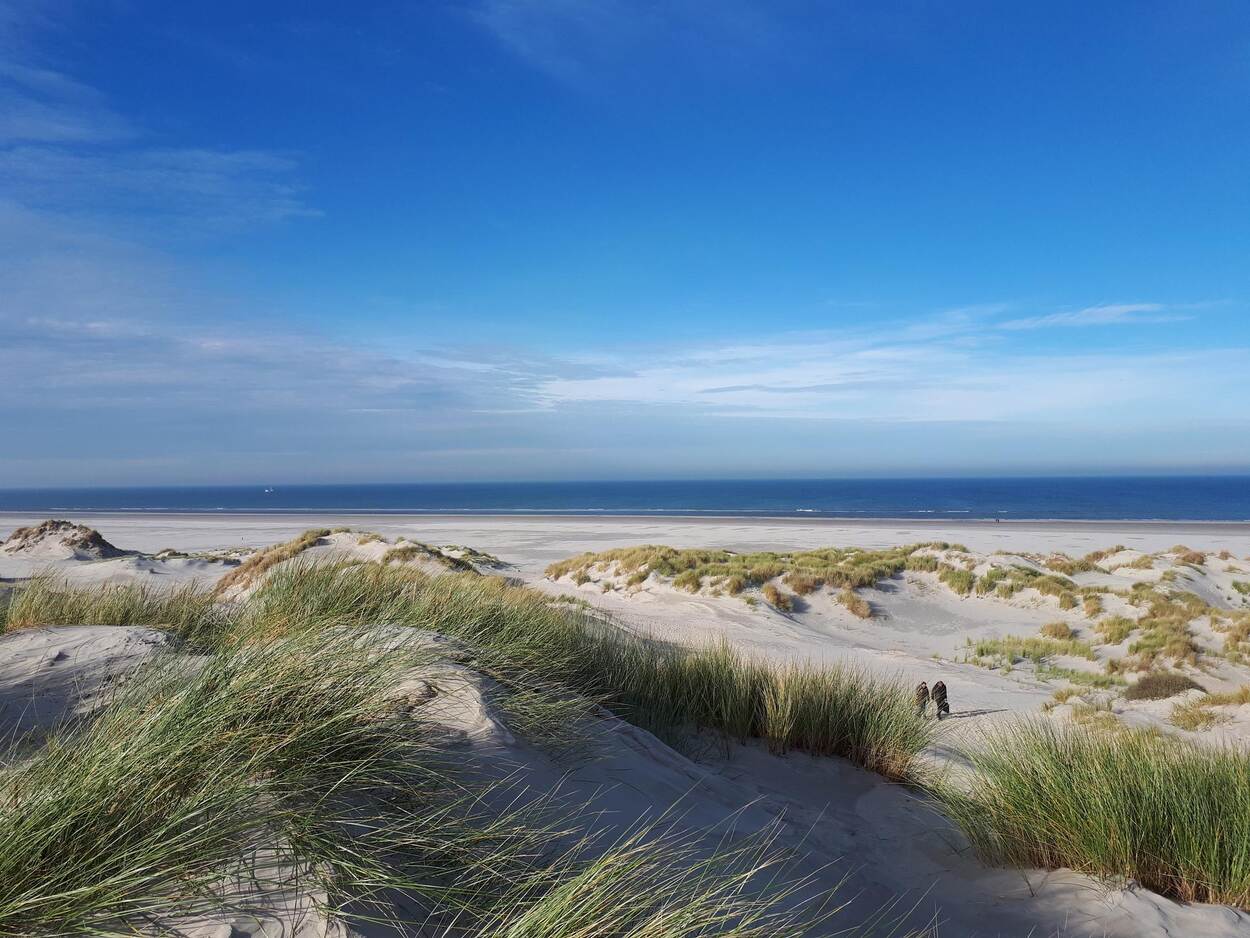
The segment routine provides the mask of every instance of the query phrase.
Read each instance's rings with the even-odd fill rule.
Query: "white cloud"
[[[968,341],[949,315],[937,316],[931,330],[923,320],[907,331],[890,326],[849,336],[777,338],[750,345],[713,346],[660,355],[619,356],[601,376],[552,377],[537,384],[538,397],[547,408],[608,404],[682,411],[712,417],[915,422],[1112,420],[1137,413],[1182,417],[1200,401],[1206,413],[1238,418],[1239,377],[1250,364],[1250,349],[1118,352],[1111,350],[1066,355],[1034,354],[1026,346]],[[984,324],[976,316],[964,322],[963,331],[979,335]]]
[[[6,197],[27,209],[52,210],[111,221],[124,220],[132,226],[145,218],[160,221],[162,238],[177,232],[219,232],[319,214],[305,203],[301,189],[293,179],[297,164],[287,154],[206,146],[161,146],[116,111],[104,95],[49,63],[38,39],[55,38],[58,24],[54,6],[0,0],[0,174]]]
[[[82,214],[87,213],[130,219],[153,218],[176,228],[218,232],[321,214],[304,203],[300,188],[289,179],[297,166],[291,158],[266,151],[193,148],[144,148],[81,149],[47,146],[20,146],[0,151],[0,174],[9,181],[9,189],[27,206]]]
[[[101,94],[58,70],[40,64],[19,39],[23,31],[17,22],[6,22],[0,13],[0,145],[10,145],[18,142],[99,144],[116,142],[132,136],[133,130],[125,119],[110,108]]]
[[[723,65],[740,62],[750,55],[782,49],[788,36],[769,5],[755,0],[667,0],[657,3],[622,0],[479,0],[472,9],[474,18],[516,57],[552,76],[574,84],[604,77],[607,72],[626,73],[636,80],[639,58],[642,54],[663,55],[674,67],[687,68],[705,59]]]
[[[1167,305],[1158,303],[1134,303],[1097,305],[1074,311],[1067,311],[1010,320],[999,323],[998,328],[1006,330],[1023,330],[1054,327],[1073,326],[1077,327],[1116,324],[1150,324],[1180,321],[1191,317],[1170,310]]]

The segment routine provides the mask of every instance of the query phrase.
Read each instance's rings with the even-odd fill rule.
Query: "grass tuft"
[[[1060,640],[1072,639],[1074,633],[1071,628],[1066,622],[1059,621],[1044,624],[1040,630],[1041,635],[1048,638]]]
[[[968,643],[976,658],[1001,658],[1012,664],[1025,659],[1040,664],[1053,656],[1065,655],[1094,660],[1095,656],[1091,647],[1087,642],[1069,638],[1063,640],[1045,637],[1008,636],[1003,638],[987,638]]]
[[[210,644],[231,627],[236,612],[230,607],[216,602],[212,593],[193,584],[171,589],[135,584],[76,587],[65,580],[51,575],[40,575],[16,587],[1,621],[5,632],[24,628],[72,625],[147,626],[174,633],[195,644]]]
[[[782,611],[791,611],[793,607],[793,603],[790,597],[784,593],[775,585],[771,583],[767,583],[761,588],[761,593],[766,601],[771,605]]]
[[[446,779],[424,767],[433,761],[418,725],[395,710],[391,701],[402,674],[419,659],[393,644],[382,653],[329,630],[259,646],[235,647],[204,659],[165,657],[130,679],[95,719],[66,726],[43,747],[0,775],[0,935],[58,934],[135,934],[138,920],[172,921],[224,911],[238,892],[253,894],[249,901],[279,901],[294,877],[345,902],[367,903],[384,890],[400,890],[427,905],[444,904],[450,914],[469,914],[464,901],[476,893],[503,889],[522,867],[511,860],[538,847],[522,833],[495,833],[454,806]],[[351,919],[350,909],[336,903],[326,911]]]
[[[1069,868],[1113,881],[1135,879],[1145,887],[1185,901],[1215,902],[1244,907],[1250,904],[1250,812],[1241,808],[1250,803],[1250,757],[1234,749],[1199,747],[1150,733],[1130,730],[1108,731],[1098,726],[1062,727],[1038,719],[1001,731],[967,754],[980,780],[971,792],[940,785],[935,791],[939,801],[967,835],[982,860],[1022,867]]]
[[[857,617],[863,619],[870,619],[873,615],[873,610],[870,602],[849,588],[841,591],[838,597],[838,602],[844,606],[847,610]]]
[[[1124,696],[1129,700],[1158,700],[1170,698],[1188,690],[1196,689],[1201,690],[1201,686],[1186,675],[1176,672],[1152,672],[1144,675],[1126,689]]]
[[[939,570],[939,579],[948,585],[950,589],[961,596],[965,596],[971,593],[976,579],[975,575],[970,571],[946,565],[942,565]]]
[[[1135,620],[1122,616],[1110,616],[1095,622],[1094,628],[1107,644],[1120,644],[1139,626]]]
[[[245,588],[255,583],[276,565],[292,559],[308,549],[315,546],[325,537],[329,536],[332,532],[325,528],[307,530],[294,539],[256,552],[218,580],[214,591],[216,595],[224,595],[234,587]]]

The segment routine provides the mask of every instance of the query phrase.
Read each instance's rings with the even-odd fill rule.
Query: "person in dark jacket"
[[[947,691],[944,682],[939,681],[934,684],[932,691],[931,696],[936,708],[938,721],[950,714],[950,709],[947,696]]]
[[[918,715],[922,717],[926,715],[927,707],[930,697],[930,693],[927,684],[922,681],[916,689],[915,696],[915,700],[918,712]]]

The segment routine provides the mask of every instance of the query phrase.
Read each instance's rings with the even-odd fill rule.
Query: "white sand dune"
[[[1054,598],[1023,590],[1010,600],[956,595],[930,574],[911,572],[863,592],[878,614],[870,620],[857,619],[827,596],[813,594],[801,612],[748,607],[740,598],[692,595],[655,582],[632,594],[547,579],[546,564],[582,551],[645,543],[723,546],[737,551],[855,544],[873,548],[933,539],[963,541],[981,564],[996,563],[993,550],[1023,554],[1074,553],[1135,541],[1135,549],[1107,559],[1106,572],[1076,574],[1078,583],[1120,587],[1133,581],[1159,580],[1165,568],[1177,567],[1185,587],[1221,609],[1243,601],[1231,584],[1249,570],[1250,532],[1245,526],[923,526],[600,520],[93,517],[92,522],[112,542],[139,553],[121,559],[31,558],[0,552],[0,577],[28,576],[40,568],[78,581],[201,582],[208,586],[231,568],[221,558],[262,547],[316,525],[376,530],[392,541],[469,544],[510,565],[504,571],[554,594],[574,594],[601,608],[624,626],[678,641],[701,642],[722,635],[746,651],[776,660],[850,661],[917,680],[941,677],[949,686],[955,719],[942,723],[936,756],[948,760],[958,745],[998,721],[1039,713],[1055,685],[1039,679],[1027,666],[1006,673],[956,661],[969,638],[1033,633],[1046,621],[1069,621],[1080,635],[1089,629],[1079,610],[1059,611]],[[521,778],[534,798],[557,791],[572,805],[587,805],[584,823],[610,835],[670,811],[710,848],[731,829],[740,834],[780,824],[779,838],[826,887],[846,877],[846,894],[857,896],[846,923],[894,900],[912,923],[941,922],[940,935],[1227,936],[1250,934],[1246,914],[1215,906],[1177,904],[1142,888],[1109,889],[1091,878],[1065,871],[986,869],[971,856],[962,837],[915,794],[836,759],[775,755],[758,747],[710,743],[684,756],[644,731],[608,716],[589,733],[596,758],[571,762],[542,750],[511,733],[494,700],[491,681],[451,662],[412,677],[418,692],[437,694],[440,725],[466,765],[489,776]],[[144,629],[58,628],[0,637],[0,733],[46,729],[58,716],[91,707],[103,679],[133,666],[164,646],[159,635]],[[268,914],[269,925],[241,920],[187,923],[193,936],[332,933],[297,893]],[[1231,560],[1184,568],[1161,562],[1158,571],[1127,566],[1144,552],[1165,551],[1180,540],[1197,550],[1231,551]],[[392,545],[341,532],[308,549],[309,559],[355,556],[378,560]],[[1136,724],[1165,726],[1172,701],[1119,704],[1120,717]],[[1228,662],[1213,663],[1200,677],[1214,689],[1246,682],[1249,672]],[[1195,738],[1241,738],[1240,717]],[[160,548],[205,553],[206,556],[157,558]],[[0,520],[0,530],[40,519]]]
[[[855,898],[840,925],[868,918],[891,902],[911,925],[941,922],[941,934],[1018,936],[1027,934],[1072,936],[1243,935],[1250,926],[1250,918],[1222,907],[1180,905],[1142,889],[1104,890],[1084,876],[1066,872],[986,870],[961,847],[960,835],[916,797],[842,761],[796,755],[777,757],[756,746],[711,745],[698,760],[681,755],[645,731],[608,716],[588,730],[588,754],[573,762],[548,754],[510,733],[495,701],[492,681],[450,662],[412,675],[413,692],[437,695],[430,712],[464,767],[485,777],[518,781],[524,790],[510,791],[507,799],[544,797],[556,791],[583,832],[597,831],[607,845],[644,819],[672,818],[674,825],[711,851],[724,842],[776,827],[777,844],[802,858],[802,872],[815,872],[814,888],[829,888],[842,881],[843,895]],[[89,707],[103,679],[124,673],[163,645],[148,629],[63,628],[20,631],[0,639],[0,711],[9,730],[13,715],[30,711],[33,700],[43,726]],[[240,936],[349,934],[316,914],[313,898],[294,889],[255,907],[236,895],[239,910],[223,918],[177,922],[179,933],[195,938],[231,933]],[[388,929],[364,927],[361,936],[389,935]]]

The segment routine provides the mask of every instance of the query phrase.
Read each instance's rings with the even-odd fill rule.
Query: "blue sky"
[[[171,3],[0,0],[0,486],[33,485],[1250,470],[1250,6],[1243,2],[1008,3],[548,0],[387,3]]]

